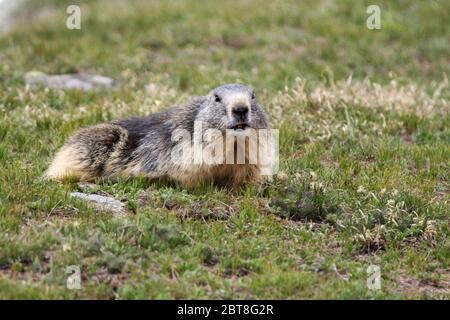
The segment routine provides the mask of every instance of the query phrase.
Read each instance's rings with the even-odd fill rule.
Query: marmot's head
[[[212,90],[205,98],[202,105],[203,107],[199,112],[196,118],[197,121],[202,121],[207,127],[222,130],[230,129],[235,130],[245,130],[249,128],[258,129],[264,129],[268,128],[268,121],[265,113],[259,104],[252,88],[239,84],[226,84]]]

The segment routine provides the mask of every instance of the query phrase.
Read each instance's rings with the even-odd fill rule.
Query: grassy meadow
[[[427,299],[450,299],[450,242],[449,238],[450,196],[450,1],[443,1],[261,1],[190,1],[100,0],[82,1],[30,0],[23,3],[9,32],[0,35],[0,299]],[[41,177],[58,148],[76,129],[110,120],[146,114],[185,103],[219,85],[235,81],[252,85],[274,126],[280,130],[280,170],[271,183],[231,190],[208,185],[192,189],[140,179],[102,182],[87,188],[74,183],[45,182]],[[53,74],[85,72],[112,77],[119,83],[116,88],[89,92],[28,87],[23,78],[29,70]],[[84,192],[107,194],[126,202],[127,213],[122,216],[94,210],[89,204],[68,195],[82,188]],[[66,29],[66,6],[73,4],[81,6],[81,30]],[[366,26],[368,4],[378,4],[381,10],[381,30],[369,30]],[[81,290],[67,289],[67,266],[78,265],[81,271]],[[367,287],[369,265],[381,267],[381,287],[378,291]]]

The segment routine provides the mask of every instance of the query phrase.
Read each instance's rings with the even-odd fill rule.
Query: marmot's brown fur
[[[225,138],[225,131],[233,130],[238,134],[270,128],[264,111],[257,101],[251,88],[237,84],[229,84],[214,89],[208,95],[198,98],[186,106],[172,108],[166,111],[141,118],[136,117],[82,129],[73,135],[59,151],[45,174],[49,178],[61,180],[67,178],[73,178],[84,181],[91,181],[97,178],[109,178],[143,176],[150,178],[169,178],[180,182],[185,186],[191,186],[206,181],[235,186],[248,182],[261,180],[261,159],[267,155],[259,153],[257,162],[249,163],[249,150],[245,154],[245,162],[241,164],[213,163],[195,163],[191,161],[173,161],[173,149],[181,146],[175,137],[176,132],[187,132],[190,136],[185,146],[191,147],[191,139],[195,139],[196,123],[201,123],[200,140],[205,143],[205,133],[210,129],[217,129]],[[233,137],[233,147],[227,147],[225,142],[223,145],[224,159],[229,152],[236,152],[237,148]],[[212,146],[213,142],[209,141],[207,145]],[[263,159],[267,164],[271,160]]]

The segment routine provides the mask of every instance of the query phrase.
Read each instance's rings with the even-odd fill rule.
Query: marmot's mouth
[[[249,125],[245,123],[240,123],[232,127],[233,130],[238,130],[236,131],[243,130],[244,130],[249,127]]]

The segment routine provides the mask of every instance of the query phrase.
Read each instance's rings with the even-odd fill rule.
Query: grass
[[[0,42],[0,298],[189,299],[277,298],[385,299],[450,298],[449,198],[450,132],[449,54],[449,1],[380,1],[382,30],[368,30],[365,25],[367,3],[348,1],[173,1],[78,1],[82,11],[82,30],[65,29],[65,7],[75,1],[45,1],[28,1],[17,16],[18,23]],[[280,171],[272,182],[260,188],[252,186],[233,191],[206,186],[186,191],[177,186],[138,180],[99,183],[91,192],[105,192],[127,202],[128,214],[119,218],[108,212],[95,212],[88,204],[67,195],[78,188],[77,183],[44,182],[40,177],[57,149],[77,128],[132,115],[142,115],[184,102],[222,83],[240,81],[254,86],[275,127],[280,129]],[[87,93],[39,88],[32,90],[24,84],[23,75],[32,69],[48,73],[93,72],[116,78],[121,84],[118,89]],[[81,268],[82,290],[68,290],[66,267],[74,264]],[[380,265],[382,278],[381,290],[367,289],[367,266]]]

